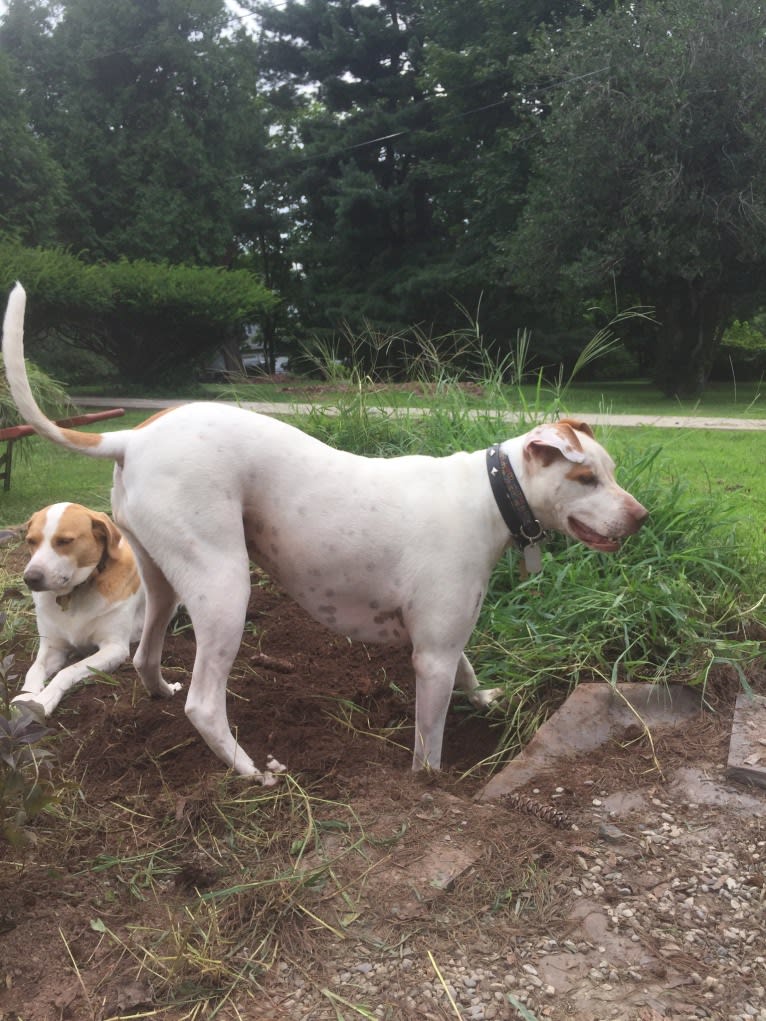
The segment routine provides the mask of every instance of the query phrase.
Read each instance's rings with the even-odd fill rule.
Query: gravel
[[[741,811],[728,805],[700,805],[675,797],[641,796],[640,806],[621,818],[608,811],[609,792],[598,790],[590,800],[575,832],[565,835],[573,847],[568,866],[550,879],[558,909],[541,935],[539,923],[525,933],[522,901],[512,893],[501,904],[477,906],[472,928],[453,923],[448,892],[426,908],[426,925],[413,924],[398,939],[381,939],[368,929],[322,953],[336,964],[319,977],[285,960],[277,966],[267,989],[280,1017],[321,1021],[343,1017],[479,1021],[525,1018],[584,1021],[690,1019],[725,1021],[766,1021],[766,917],[765,912],[766,830],[763,811]],[[551,830],[553,840],[565,838]]]

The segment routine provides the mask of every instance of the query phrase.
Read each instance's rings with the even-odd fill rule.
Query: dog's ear
[[[557,424],[570,426],[574,430],[585,434],[594,439],[594,434],[590,426],[587,422],[566,417],[559,420]]]
[[[527,458],[534,457],[542,462],[544,466],[548,465],[560,454],[570,461],[576,463],[582,463],[585,459],[585,454],[573,424],[568,419],[554,423],[541,425],[532,430],[524,447],[524,453]],[[588,434],[591,431],[586,427]]]
[[[106,555],[113,559],[117,558],[119,545],[122,538],[122,534],[112,520],[107,514],[99,512],[91,512],[92,529],[95,536],[103,543]]]

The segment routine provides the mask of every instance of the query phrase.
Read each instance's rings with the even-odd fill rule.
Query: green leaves
[[[124,379],[156,384],[164,374],[172,372],[175,381],[194,374],[201,359],[273,307],[277,299],[250,270],[228,270],[123,259],[98,266],[89,265],[62,249],[29,249],[13,242],[0,242],[0,287],[7,293],[16,279],[20,279],[28,292],[27,335],[32,338],[51,330],[76,344],[107,356],[119,369]]]
[[[47,777],[53,754],[39,744],[54,731],[45,725],[41,712],[30,705],[10,705],[11,687],[16,678],[12,673],[13,656],[6,656],[0,663],[0,834],[14,846],[21,846],[32,837],[26,825],[55,800],[53,787]]]
[[[633,294],[658,313],[655,379],[669,393],[696,393],[704,386],[734,298],[759,291],[766,263],[766,84],[763,44],[766,19],[764,8],[744,9],[709,0],[689,5],[685,0],[619,6],[595,18],[571,19],[562,30],[543,35],[525,65],[530,129],[534,133],[532,174],[521,223],[509,247],[512,275],[530,295],[581,295],[589,289]]]

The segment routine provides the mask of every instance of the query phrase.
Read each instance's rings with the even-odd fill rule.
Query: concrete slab
[[[477,799],[482,801],[494,799],[520,788],[538,774],[573,756],[591,751],[624,732],[629,725],[644,724],[652,731],[660,727],[675,726],[696,716],[700,710],[700,695],[685,685],[618,684],[584,683],[577,686],[561,708],[540,728],[525,749],[489,781]]]
[[[731,735],[727,769],[727,775],[732,779],[766,788],[766,698],[741,692],[737,697]]]

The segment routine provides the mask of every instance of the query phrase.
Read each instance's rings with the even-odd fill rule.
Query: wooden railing
[[[13,448],[15,441],[35,433],[34,427],[24,424],[0,429],[0,442],[5,442],[5,450],[0,456],[0,479],[3,483],[3,489],[7,491],[10,487],[13,458]],[[70,417],[66,419],[58,420],[56,424],[62,427],[79,426],[124,415],[125,409],[117,408]]]

